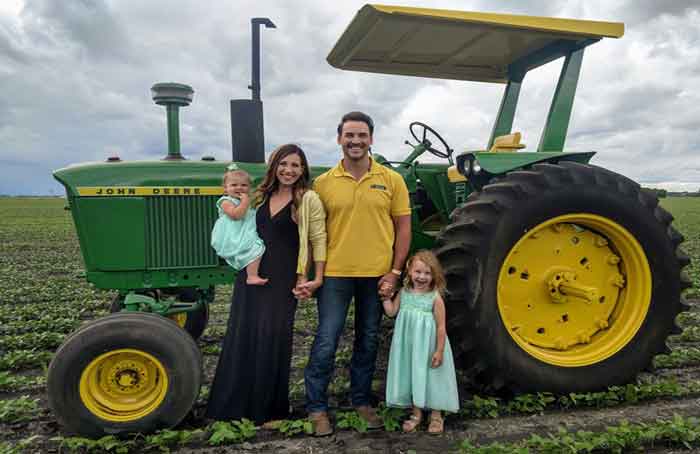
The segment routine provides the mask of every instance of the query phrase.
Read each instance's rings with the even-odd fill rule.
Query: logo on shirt
[[[369,187],[372,189],[387,190],[386,186],[378,184],[373,184]]]

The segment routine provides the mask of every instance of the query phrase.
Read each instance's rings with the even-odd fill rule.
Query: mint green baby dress
[[[443,356],[443,363],[437,368],[431,368],[431,361],[436,345],[436,325],[433,313],[433,303],[437,295],[435,291],[427,293],[415,293],[403,288],[400,294],[400,309],[395,323],[389,358],[386,385],[386,405],[396,407],[416,407],[425,409],[458,412],[459,402],[454,363],[449,341],[446,337]]]
[[[213,227],[211,237],[211,245],[219,256],[226,260],[228,264],[237,270],[241,270],[257,258],[262,256],[265,250],[264,244],[257,234],[256,221],[256,210],[250,207],[242,219],[236,220],[229,217],[223,210],[221,206],[223,201],[228,201],[238,206],[241,200],[228,196],[223,196],[216,203],[219,216]]]

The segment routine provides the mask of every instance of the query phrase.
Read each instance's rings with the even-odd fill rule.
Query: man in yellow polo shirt
[[[327,416],[328,403],[327,388],[333,371],[336,351],[351,300],[355,302],[355,339],[351,364],[351,400],[359,415],[367,421],[369,428],[380,428],[382,424],[371,404],[371,385],[375,367],[382,307],[380,297],[387,297],[394,293],[410,246],[411,235],[409,194],[403,178],[396,172],[375,162],[369,155],[374,127],[370,116],[360,112],[352,112],[343,116],[339,125],[337,141],[343,151],[343,157],[339,164],[317,178],[314,183],[314,190],[319,194],[327,213],[328,252],[323,284],[317,295],[319,324],[305,372],[307,410],[317,436],[328,435],[333,431]]]

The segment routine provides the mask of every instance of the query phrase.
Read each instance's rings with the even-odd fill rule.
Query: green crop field
[[[304,422],[303,372],[316,324],[316,309],[313,303],[300,304],[296,317],[291,396],[294,417],[280,423],[276,429],[260,429],[242,421],[215,423],[203,420],[201,415],[225,330],[231,287],[218,286],[209,326],[199,342],[204,355],[205,385],[192,414],[176,429],[123,438],[83,439],[62,433],[48,407],[45,382],[46,366],[62,340],[82,323],[106,314],[115,293],[92,289],[84,279],[82,258],[69,211],[64,210],[65,200],[57,198],[0,198],[0,453],[25,452],[239,452],[245,450],[284,452],[365,451],[372,449],[388,452],[444,452],[450,450],[468,452],[615,452],[637,449],[661,452],[669,446],[700,448],[700,426],[694,418],[700,416],[700,310],[694,298],[700,287],[700,198],[666,198],[661,204],[675,216],[674,225],[686,238],[683,248],[694,260],[686,270],[694,282],[687,295],[691,298],[691,310],[678,317],[684,333],[670,338],[671,353],[655,358],[655,371],[642,373],[636,382],[595,393],[556,395],[545,393],[502,396],[472,395],[469,389],[461,388],[462,410],[447,419],[445,436],[430,437],[424,433],[406,435],[397,431],[404,412],[392,409],[382,410],[387,430],[368,433],[349,407],[348,397],[351,344],[351,319],[338,352],[336,373],[330,389],[338,433],[330,438],[314,439],[305,434],[309,426]],[[374,389],[382,398],[391,320],[385,320]]]

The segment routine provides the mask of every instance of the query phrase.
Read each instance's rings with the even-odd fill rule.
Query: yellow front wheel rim
[[[90,362],[81,375],[79,390],[81,399],[86,408],[97,416],[105,420],[115,422],[126,422],[138,420],[152,413],[164,401],[168,388],[168,377],[164,367],[160,361],[150,354],[136,349],[119,349],[102,354]]]
[[[598,363],[612,356],[629,343],[638,331],[646,317],[651,301],[651,271],[643,248],[629,231],[609,218],[587,213],[575,213],[556,217],[540,224],[527,232],[508,253],[499,273],[497,292],[498,309],[506,329],[514,341],[530,355],[548,364],[566,367],[579,367]]]

